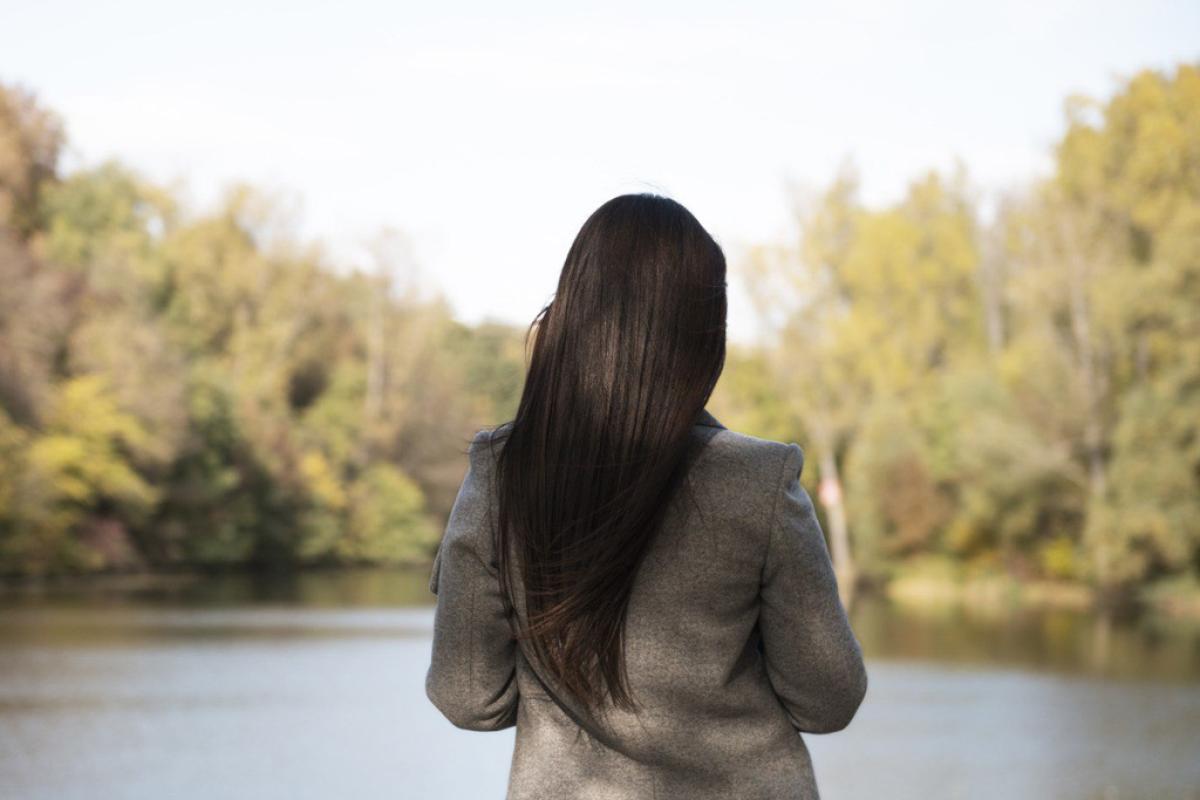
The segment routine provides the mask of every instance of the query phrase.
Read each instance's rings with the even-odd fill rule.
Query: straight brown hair
[[[605,202],[583,224],[567,254],[553,299],[536,316],[525,339],[532,342],[527,373],[515,418],[495,428],[492,444],[504,443],[497,457],[496,549],[501,583],[512,621],[519,579],[527,617],[514,631],[536,661],[589,711],[598,710],[606,700],[625,709],[635,708],[624,659],[625,619],[634,578],[690,459],[691,430],[723,371],[726,347],[726,261],[721,248],[688,210],[674,200],[653,194],[627,194]]]

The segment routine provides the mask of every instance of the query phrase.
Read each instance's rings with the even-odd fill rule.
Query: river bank
[[[0,602],[12,604],[64,603],[71,604],[82,600],[103,604],[145,603],[219,605],[298,604],[309,607],[334,606],[405,606],[431,604],[436,597],[427,589],[431,564],[413,563],[384,567],[354,566],[267,570],[245,569],[100,572],[0,580]]]
[[[1200,581],[1186,576],[1151,583],[1118,596],[1107,595],[1082,582],[1058,580],[1021,580],[1003,573],[972,573],[956,565],[941,563],[927,563],[896,568],[881,580],[871,582],[870,590],[879,592],[894,602],[912,607],[965,606],[979,609],[1034,608],[1061,608],[1083,611],[1107,608],[1123,611],[1143,611],[1170,617],[1200,621]]]
[[[307,604],[402,604],[434,602],[422,579],[427,577],[432,564],[414,563],[387,567],[315,567],[267,571],[246,569],[101,572],[37,577],[0,578],[0,597],[8,600],[87,597],[130,597],[169,600],[210,600],[216,602],[266,602],[303,600]],[[911,608],[961,607],[1002,613],[1007,609],[1050,608],[1086,611],[1112,607],[1124,611],[1143,611],[1168,617],[1200,622],[1200,582],[1186,577],[1152,583],[1122,598],[1107,598],[1081,582],[1036,580],[1026,582],[1001,573],[974,573],[946,561],[897,566],[889,574],[865,581],[859,590]]]

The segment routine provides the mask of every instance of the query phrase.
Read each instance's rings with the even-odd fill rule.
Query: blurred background
[[[4,3],[0,20],[0,798],[501,798],[514,734],[457,731],[424,698],[432,619],[429,566],[462,477],[471,434],[512,417],[523,381],[525,328],[552,293],[570,241],[593,208],[622,191],[664,192],[688,206],[727,250],[731,301],[727,368],[708,409],[730,429],[801,444],[807,455],[802,481],[814,496],[872,681],[850,729],[807,738],[824,798],[1200,798],[1200,8],[1192,2],[812,4],[611,4],[585,11],[560,5],[346,3]]]

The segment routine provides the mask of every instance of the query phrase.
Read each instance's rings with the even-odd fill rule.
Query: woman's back
[[[552,677],[534,668],[513,639],[499,588],[492,532],[495,521],[494,454],[488,430],[479,432],[471,446],[470,465],[435,563],[429,587],[439,595],[432,659],[426,685],[428,697],[457,726],[478,731],[517,727],[508,799],[533,798],[739,798],[744,800],[818,797],[809,753],[798,731],[831,732],[847,726],[865,696],[867,679],[860,648],[839,598],[828,552],[808,494],[798,483],[804,456],[799,446],[761,439],[726,429],[705,410],[691,431],[702,445],[637,571],[626,614],[624,651],[630,690],[642,708],[635,712],[609,706],[601,719],[584,711]],[[516,615],[524,617],[519,591]]]

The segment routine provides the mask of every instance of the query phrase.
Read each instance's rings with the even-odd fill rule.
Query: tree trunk
[[[845,600],[852,596],[857,575],[851,551],[846,511],[840,476],[832,447],[821,441],[819,445],[820,485],[818,497],[825,510],[828,521],[831,556],[841,592]]]

